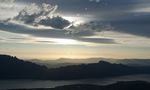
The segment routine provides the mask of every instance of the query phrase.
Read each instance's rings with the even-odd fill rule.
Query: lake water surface
[[[93,79],[79,80],[75,80],[63,81],[59,81],[43,80],[0,80],[0,88],[1,90],[6,89],[11,89],[26,88],[53,88],[59,86],[67,85],[76,84],[89,84],[104,85],[110,84],[114,83],[118,81],[135,81],[137,80],[150,82],[150,75],[132,75],[128,76],[124,76],[118,77],[109,78],[97,79]]]

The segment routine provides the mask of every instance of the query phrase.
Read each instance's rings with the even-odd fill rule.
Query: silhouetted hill
[[[120,59],[122,60],[118,60],[117,63],[120,63],[131,66],[150,66],[150,59]]]
[[[17,89],[20,90],[150,90],[150,83],[145,82],[141,81],[129,81],[127,82],[118,82],[114,84],[104,86],[94,85],[81,85],[83,84],[73,85],[61,86],[59,87],[48,89],[49,88],[45,89]],[[16,88],[15,90],[17,90]]]
[[[7,55],[0,55],[0,79],[42,79],[59,80],[69,80],[82,79],[99,78],[105,78],[110,77],[127,75],[138,74],[150,74],[150,67],[134,67],[128,66],[121,64],[114,64],[104,61],[100,61],[99,63],[87,64],[76,65],[61,67],[59,68],[49,69],[44,66],[42,66],[26,61],[21,60],[15,57],[14,57]]]
[[[40,65],[44,65],[49,68],[56,68],[72,65],[77,65],[84,64],[97,63],[97,62],[102,60],[113,63],[118,63],[130,66],[150,66],[150,59],[118,59],[102,58],[94,58],[78,59],[63,58],[59,58],[59,59],[44,60],[32,59],[27,61],[29,61]]]
[[[7,55],[0,55],[0,79],[27,79],[25,78],[29,79],[29,78],[31,79],[42,78],[46,77],[44,75],[46,72],[47,68],[44,66],[42,66],[29,62],[18,59],[18,58]]]
[[[127,75],[138,74],[149,74],[150,72],[150,67],[134,67],[128,66],[121,64],[114,64],[104,61],[100,61],[99,63],[89,64],[76,65],[63,67],[54,69],[49,69],[49,78],[47,79],[61,80],[65,79],[63,80],[69,79],[67,80],[74,79],[81,79],[98,78],[110,77],[117,76]]]

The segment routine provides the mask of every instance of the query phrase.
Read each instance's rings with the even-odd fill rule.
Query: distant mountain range
[[[120,59],[122,60],[117,60],[116,64],[117,63],[119,63],[131,66],[150,66],[150,59]]]
[[[88,64],[93,63],[98,63],[100,61],[105,61],[109,62],[114,63],[122,64],[130,66],[150,66],[150,59],[118,59],[102,58],[93,58],[81,59],[77,59],[63,58],[59,58],[61,59],[51,60],[37,60],[39,59],[26,60],[40,65],[43,65],[49,68],[55,68],[67,66],[72,65]]]
[[[68,63],[68,61],[56,60],[45,60],[31,59],[33,60],[28,60],[28,61],[39,65],[43,65],[47,67],[48,68],[57,68],[67,66],[74,65],[78,65],[83,63],[74,63],[69,61]]]
[[[60,59],[52,60],[44,60],[34,59],[26,60],[40,65],[44,65],[49,68],[55,68],[67,66],[74,65],[87,64],[92,63],[96,63],[100,61],[101,60],[106,60],[103,58],[94,58],[82,59],[78,59],[64,58],[58,58]]]
[[[54,88],[48,88],[50,89],[46,88],[48,89],[45,88],[41,89],[43,88],[35,89],[14,89],[17,90],[150,90],[150,83],[145,82],[141,81],[129,81],[127,82],[118,82],[114,84],[104,86],[96,85],[84,85],[80,84],[76,85],[70,85],[62,86]]]
[[[128,75],[137,74],[150,74],[150,66],[129,66],[121,64],[115,64],[104,61],[101,61],[97,63],[76,65],[66,66],[57,68],[53,68],[49,69],[45,66],[42,66],[31,62],[18,59],[18,58],[7,55],[0,55],[0,79],[42,79],[59,80],[68,80],[83,79],[96,78],[100,78],[118,76]]]

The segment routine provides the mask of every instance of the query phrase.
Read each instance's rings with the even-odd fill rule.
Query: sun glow
[[[66,16],[64,17],[62,18],[64,18],[72,23],[72,25],[77,26],[85,22],[86,21],[82,18],[80,17],[76,17]]]
[[[67,39],[63,38],[65,39],[59,38],[33,38],[33,42],[39,42],[39,41],[43,43],[50,44],[56,44],[69,45],[79,45],[82,43],[80,41],[72,39]]]
[[[78,41],[71,39],[54,39],[54,42],[58,44],[69,45],[73,45],[78,44]]]

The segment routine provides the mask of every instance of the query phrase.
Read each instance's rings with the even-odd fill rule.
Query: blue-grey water
[[[1,90],[6,89],[12,89],[27,88],[51,88],[59,86],[67,85],[76,84],[89,84],[104,85],[110,84],[114,83],[118,81],[135,81],[137,80],[150,82],[150,75],[132,75],[128,76],[124,76],[118,77],[109,78],[97,79],[93,79],[79,80],[75,80],[63,81],[59,81],[43,80],[0,80],[0,88]]]

